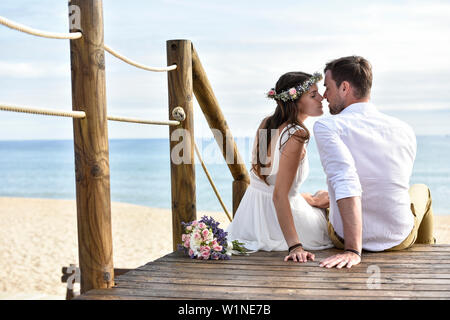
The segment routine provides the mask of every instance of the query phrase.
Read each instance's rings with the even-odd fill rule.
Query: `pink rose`
[[[197,226],[198,222],[196,221],[197,220],[193,221],[191,225],[193,226]]]
[[[207,238],[209,234],[209,230],[208,229],[204,229],[202,232],[202,234],[204,238]]]
[[[193,255],[194,253],[194,252],[191,248],[189,251],[189,255]]]
[[[268,93],[269,96],[271,96],[275,95],[275,91],[274,90],[270,90]]]
[[[211,249],[207,244],[206,246],[202,246],[200,247],[200,251],[208,251],[208,253]]]
[[[209,257],[211,248],[208,246],[203,246],[200,248],[201,254],[206,260]]]
[[[192,226],[187,226],[186,229],[187,231],[191,231],[192,230]]]
[[[290,90],[289,88],[289,94],[292,96],[296,94],[297,92],[295,88],[291,88]]]
[[[190,241],[187,239],[184,243],[184,247],[187,248],[191,247],[190,246]]]
[[[209,259],[210,253],[209,251],[203,251],[201,255],[203,258],[204,259],[206,260]]]
[[[198,227],[201,229],[203,229],[207,226],[202,222],[201,221],[198,225]]]
[[[194,235],[194,239],[198,239],[197,240],[201,238],[201,235],[199,233],[195,233]]]
[[[222,246],[218,245],[217,245],[213,247],[214,250],[218,252],[221,252],[223,248]]]

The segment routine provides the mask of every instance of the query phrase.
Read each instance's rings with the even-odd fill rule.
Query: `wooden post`
[[[175,107],[180,106],[184,109],[187,118],[177,126],[169,126],[171,166],[172,221],[173,245],[174,252],[177,248],[177,245],[181,243],[181,236],[183,232],[181,222],[189,222],[196,219],[196,195],[194,153],[194,128],[193,105],[192,70],[191,41],[187,40],[169,40],[167,43],[167,61],[168,65],[177,64],[177,69],[168,72],[169,114],[169,119],[172,118],[172,111]]]
[[[102,0],[71,0],[69,4],[71,12],[74,6],[78,6],[79,19],[81,30],[83,34],[82,38],[70,41],[71,56],[72,100],[73,110],[86,112],[85,119],[73,119],[76,186],[79,261],[81,278],[81,294],[91,289],[111,288],[114,283],[111,220],[109,154],[107,124],[105,73]]]
[[[237,146],[229,129],[227,123],[216,98],[210,83],[204,70],[199,57],[194,47],[192,47],[192,59],[193,81],[193,87],[196,98],[211,129],[219,130],[221,133],[221,137],[215,135],[216,141],[221,149],[230,171],[234,180],[232,185],[233,191],[233,217],[237,209],[250,181],[248,172],[238,150]],[[230,149],[232,153],[230,157]]]

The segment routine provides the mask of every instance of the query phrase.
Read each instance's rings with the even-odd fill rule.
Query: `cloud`
[[[40,62],[36,63],[20,62],[10,62],[0,61],[0,76],[4,77],[13,78],[21,78],[28,79],[39,78],[43,79],[50,77],[63,77],[70,73],[70,66],[63,64],[59,64],[55,65],[50,63],[44,63]]]

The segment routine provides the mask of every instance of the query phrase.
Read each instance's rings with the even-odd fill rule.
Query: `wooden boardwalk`
[[[234,256],[229,261],[213,261],[193,260],[179,252],[172,253],[120,276],[116,277],[114,287],[110,289],[92,290],[76,298],[79,299],[250,299],[254,300],[295,299],[450,299],[450,245],[416,245],[409,249],[399,252],[363,253],[363,263],[348,269],[328,269],[318,267],[319,261],[339,250],[333,249],[314,252],[316,257],[315,261],[302,264],[282,261],[286,252],[259,252],[246,256]]]

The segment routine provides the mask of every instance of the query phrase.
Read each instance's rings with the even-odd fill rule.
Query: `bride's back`
[[[267,149],[267,156],[265,157],[260,154],[260,162],[268,165],[260,169],[261,171],[261,176],[266,176],[266,181],[272,188],[275,184],[279,167],[280,157],[286,143],[297,130],[305,130],[297,125],[284,123],[277,129],[273,129],[270,143]],[[290,194],[296,192],[308,175],[309,169],[306,153],[306,148],[304,148],[304,154],[298,156],[302,158],[300,163],[294,180],[290,190]],[[258,140],[261,137],[265,138],[266,133],[268,132],[260,131],[265,125],[267,118],[262,121],[255,138],[253,146],[252,159],[252,164],[256,163]],[[262,182],[262,179],[252,170],[250,175]],[[260,149],[264,150],[265,146],[264,144]]]

